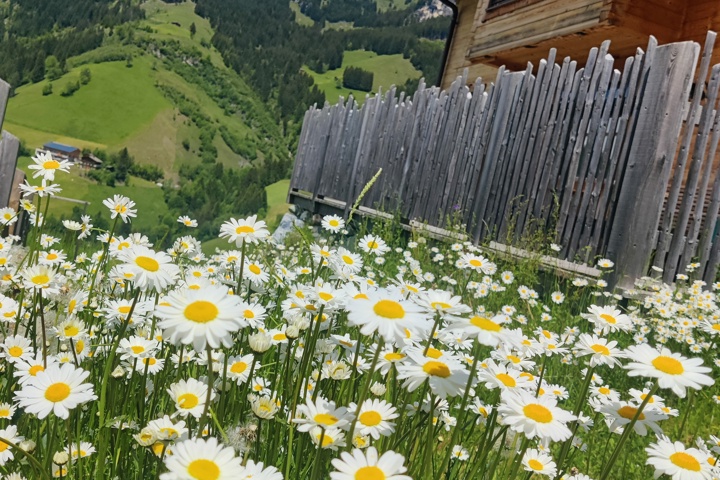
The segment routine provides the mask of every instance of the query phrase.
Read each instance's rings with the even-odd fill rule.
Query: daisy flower
[[[628,315],[622,314],[620,310],[612,306],[603,306],[591,305],[588,309],[589,313],[580,315],[592,323],[606,335],[611,332],[614,332],[619,330],[626,331],[633,327]]]
[[[452,454],[451,454],[453,459],[461,461],[465,461],[470,458],[469,457],[469,452],[464,448],[460,445],[455,445],[452,450]]]
[[[60,365],[48,365],[46,370],[37,372],[34,378],[25,383],[20,390],[15,393],[15,399],[19,407],[23,408],[27,413],[36,414],[40,420],[47,417],[51,412],[63,419],[68,419],[70,411],[80,405],[96,399],[92,384],[82,382],[89,376],[89,372],[67,363]]]
[[[169,471],[160,475],[160,480],[182,480],[193,479],[202,480],[206,479],[221,480],[236,480],[244,477],[244,468],[241,463],[241,459],[235,456],[234,448],[222,445],[214,438],[205,439],[199,438],[186,440],[175,445],[173,455],[164,457],[165,466]]]
[[[297,406],[297,417],[291,420],[298,425],[298,431],[307,432],[316,426],[324,428],[336,428],[343,429],[349,426],[351,417],[346,407],[342,407],[336,408],[334,401],[328,401],[322,397],[318,397],[316,402],[309,398],[305,404]]]
[[[620,349],[616,348],[617,341],[609,341],[595,335],[581,334],[578,339],[576,346],[578,347],[579,351],[576,356],[593,355],[590,359],[590,366],[593,367],[599,365],[607,365],[613,367],[620,364],[619,358],[624,358],[625,354]]]
[[[177,222],[182,224],[187,227],[192,228],[196,228],[198,225],[197,220],[192,219],[188,216],[182,216],[178,217]]]
[[[11,419],[15,412],[16,411],[16,407],[9,403],[0,403],[0,418],[5,419]]]
[[[404,464],[404,457],[401,455],[392,451],[386,451],[382,456],[378,457],[378,453],[375,447],[370,447],[364,451],[359,449],[353,449],[352,453],[342,452],[340,458],[332,459],[332,464],[335,469],[330,475],[330,480],[358,480],[362,479],[395,480],[412,480],[412,478],[404,474],[407,470]]]
[[[43,179],[42,180],[40,185],[30,185],[26,179],[24,183],[19,185],[20,190],[24,192],[23,196],[38,195],[39,197],[50,196],[61,192],[62,190],[58,184],[47,184],[47,180]]]
[[[431,313],[436,313],[442,316],[451,315],[461,315],[471,312],[471,308],[463,304],[461,296],[453,296],[452,293],[444,290],[431,290],[422,293],[416,300]]]
[[[173,291],[156,307],[155,314],[161,321],[157,324],[163,331],[163,337],[175,345],[182,344],[188,345],[192,344],[196,351],[203,351],[208,343],[213,348],[219,348],[222,344],[226,347],[232,346],[232,334],[246,325],[243,319],[240,307],[240,300],[237,296],[228,295],[225,288],[216,286],[209,286],[200,290],[186,289]]]
[[[14,224],[18,219],[16,211],[10,207],[0,208],[0,224],[7,226]]]
[[[601,268],[609,269],[610,268],[614,267],[614,262],[608,259],[604,258],[598,260],[597,265]]]
[[[44,180],[54,181],[56,171],[69,172],[71,164],[68,160],[55,160],[50,153],[43,152],[32,158],[32,162],[28,168],[35,171],[33,178],[43,177]]]
[[[65,452],[69,455],[72,460],[76,460],[79,458],[84,458],[89,456],[96,452],[95,447],[91,443],[87,442],[80,442],[79,446],[75,441],[71,446],[66,447]]]
[[[565,440],[571,437],[572,433],[566,424],[571,421],[575,420],[575,416],[568,412],[557,407],[557,400],[551,396],[536,397],[531,393],[520,389],[503,392],[498,412],[502,415],[502,422],[509,426],[512,431],[524,433],[529,439],[537,437],[542,440],[549,439],[556,442]]]
[[[239,220],[232,218],[221,225],[219,237],[227,239],[229,243],[235,243],[238,247],[242,246],[245,242],[252,244],[256,244],[264,240],[269,236],[269,232],[264,221],[257,221],[257,215],[253,215],[247,218]]]
[[[614,432],[619,428],[629,424],[636,415],[638,410],[637,406],[627,402],[612,402],[600,405],[599,412],[604,414],[610,431]],[[666,420],[669,417],[657,409],[645,408],[640,414],[634,426],[634,431],[644,437],[647,433],[647,426],[657,434],[662,433],[662,429],[657,425],[658,421]]]
[[[483,256],[471,253],[464,253],[458,261],[462,268],[467,268],[479,273],[490,274],[496,269],[495,265]]]
[[[34,356],[34,352],[30,340],[20,335],[13,335],[5,338],[2,347],[5,359],[9,362],[13,363],[21,360],[30,361]]]
[[[409,356],[410,362],[397,365],[398,375],[398,380],[405,380],[403,385],[410,392],[414,391],[428,379],[431,391],[441,398],[458,395],[464,392],[469,376],[468,372],[458,360],[451,356],[447,356],[437,360],[429,357],[411,353]]]
[[[6,428],[0,430],[0,438],[5,439],[17,446],[25,438],[17,435],[17,426],[11,425]],[[14,458],[13,450],[10,445],[0,440],[0,466],[2,466]]]
[[[309,432],[311,439],[315,445],[319,446],[324,449],[337,450],[339,446],[346,446],[345,438],[347,434],[340,429],[331,427],[324,429],[315,425]]]
[[[164,252],[157,252],[147,247],[140,245],[135,245],[120,252],[120,258],[125,262],[124,266],[132,276],[132,281],[136,286],[144,291],[154,289],[159,292],[163,290],[173,283],[179,274],[179,269],[176,265],[172,263],[172,258]]]
[[[368,435],[377,440],[382,436],[389,436],[395,431],[395,424],[391,421],[399,416],[395,407],[383,400],[369,399],[363,402],[359,411],[356,426],[357,433],[363,436]],[[352,402],[349,407],[350,411],[356,411],[357,405]]]
[[[239,385],[247,382],[250,371],[250,367],[254,358],[252,354],[250,354],[243,356],[232,356],[228,358],[227,367],[227,378],[233,380]]]
[[[58,288],[52,288],[51,285],[56,279],[56,274],[48,265],[36,265],[31,267],[24,269],[21,274],[23,278],[23,283],[26,288],[31,289],[33,288],[38,289],[42,289],[48,293],[58,293]]]
[[[207,391],[208,387],[206,383],[197,380],[192,377],[187,380],[181,380],[176,383],[171,384],[167,391],[178,410],[172,417],[178,416],[187,417],[189,414],[196,418],[200,418],[204,411],[207,395]],[[214,391],[211,391],[211,402],[215,396]]]
[[[525,470],[534,474],[546,476],[550,478],[554,478],[557,472],[557,466],[550,455],[537,449],[528,449],[522,459],[522,464]]]
[[[449,330],[459,330],[465,333],[471,338],[475,337],[483,345],[494,347],[498,345],[504,336],[505,330],[503,325],[507,320],[506,315],[497,315],[492,317],[492,319],[486,317],[480,314],[467,318],[461,318],[455,317],[451,319],[451,323],[448,327]]]
[[[645,449],[648,454],[647,464],[653,466],[656,471],[655,476],[668,475],[674,480],[708,480],[712,478],[712,468],[707,460],[707,456],[703,455],[701,451],[695,448],[687,448],[680,442],[672,442],[667,437],[661,436],[656,443],[652,443]]]
[[[416,333],[430,331],[430,321],[423,309],[413,302],[408,301],[396,290],[379,289],[375,291],[367,291],[367,299],[353,299],[348,304],[348,320],[351,325],[359,326],[362,335],[371,336],[376,332],[380,334],[386,342],[402,344],[407,336],[406,330]]]
[[[714,385],[714,380],[706,374],[712,370],[708,367],[702,366],[703,360],[698,358],[688,359],[663,347],[659,352],[646,344],[630,346],[626,351],[627,357],[634,361],[624,367],[629,370],[628,376],[640,376],[658,378],[659,388],[668,388],[681,398],[684,398],[688,387],[699,390],[704,386]]]
[[[358,245],[363,251],[367,253],[371,253],[375,255],[381,256],[391,250],[383,239],[376,235],[368,234],[359,240]]]
[[[359,255],[344,248],[340,247],[335,253],[331,259],[332,266],[336,272],[341,272],[347,275],[354,275],[359,273],[363,267],[363,263],[362,259]]]
[[[172,441],[179,440],[184,440],[187,438],[189,431],[184,421],[173,422],[169,416],[165,415],[164,417],[149,422],[147,427],[153,431],[155,439],[163,441],[172,440]]]
[[[343,218],[339,216],[335,215],[327,215],[323,217],[321,224],[322,228],[333,233],[337,233],[344,228],[345,222]]]
[[[111,219],[115,219],[119,215],[124,223],[128,222],[130,217],[137,217],[137,210],[132,207],[135,207],[135,202],[122,195],[116,194],[111,198],[105,199],[103,203],[110,211],[111,215]]]

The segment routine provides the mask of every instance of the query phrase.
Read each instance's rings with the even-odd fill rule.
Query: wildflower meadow
[[[30,167],[35,171],[21,206],[33,226],[24,240],[10,235],[0,239],[0,327],[3,377],[0,386],[0,476],[4,479],[331,479],[335,480],[538,479],[589,480],[668,478],[675,480],[719,479],[720,434],[717,343],[720,338],[719,283],[708,285],[693,279],[693,264],[672,286],[644,277],[633,292],[612,292],[603,278],[569,278],[540,270],[535,259],[516,261],[496,257],[469,242],[440,242],[416,233],[408,235],[390,221],[371,224],[330,215],[323,218],[319,233],[300,228],[283,244],[273,243],[264,222],[253,216],[225,221],[219,233],[230,249],[206,257],[191,231],[198,223],[187,216],[177,219],[189,230],[164,251],[153,247],[141,231],[123,237],[116,232],[137,215],[133,200],[119,195],[105,200],[110,231],[93,228],[93,218],[64,222],[65,232],[57,237],[46,231],[45,215],[59,187],[52,182],[70,166],[40,155]],[[16,211],[3,209],[0,218],[6,227],[18,220]],[[613,259],[596,259],[602,272],[613,271]],[[545,242],[536,248],[551,255],[561,247]]]

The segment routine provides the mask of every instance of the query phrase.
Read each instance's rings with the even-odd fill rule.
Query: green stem
[[[600,477],[599,480],[607,480],[615,463],[621,452],[623,446],[627,440],[635,424],[640,417],[644,408],[655,394],[659,387],[657,379],[650,391],[636,412],[630,423],[623,428],[625,428],[621,437],[614,449],[609,460],[606,464]]]

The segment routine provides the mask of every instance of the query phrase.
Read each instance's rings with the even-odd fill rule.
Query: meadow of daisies
[[[648,277],[626,298],[610,290],[603,279],[564,278],[539,270],[533,260],[515,262],[494,258],[469,242],[441,243],[416,234],[406,239],[391,222],[370,226],[326,216],[318,233],[298,229],[284,245],[274,244],[264,223],[253,217],[226,221],[219,233],[230,249],[206,257],[193,237],[194,219],[179,218],[189,231],[164,252],[153,247],[141,231],[125,237],[115,234],[121,223],[131,222],[137,213],[131,200],[119,195],[105,200],[111,231],[94,229],[91,218],[63,222],[67,232],[57,237],[46,231],[43,213],[59,189],[53,180],[70,166],[41,155],[30,167],[35,173],[22,205],[33,226],[24,242],[10,235],[0,239],[0,328],[3,377],[0,386],[0,479],[331,479],[335,480],[536,479],[596,480],[662,478],[685,480],[720,478],[720,434],[717,341],[720,337],[719,283],[712,286],[693,280],[693,265],[670,287]],[[16,221],[16,211],[2,209],[0,219],[7,227]],[[598,267],[610,272],[613,261],[599,258]]]

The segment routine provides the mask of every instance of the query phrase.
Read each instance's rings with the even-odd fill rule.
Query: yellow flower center
[[[444,310],[452,308],[453,307],[449,304],[444,302],[432,302],[431,304],[431,308]]]
[[[58,257],[58,255],[54,253],[48,253],[46,257],[49,260],[56,260]]]
[[[477,268],[477,267],[481,267],[483,264],[480,260],[476,259],[471,259],[469,262],[470,265]]]
[[[127,212],[127,207],[124,205],[117,205],[114,209],[116,212],[122,214]]]
[[[355,263],[352,257],[348,255],[344,255],[343,254],[342,259],[347,265],[352,265]]]
[[[611,355],[610,354],[610,351],[606,346],[599,344],[595,344],[590,347],[594,352],[607,356]]]
[[[32,283],[36,284],[37,285],[43,285],[48,283],[50,279],[49,280],[49,276],[44,274],[40,274],[40,275],[33,276],[31,279]]]
[[[287,339],[287,338],[286,334],[282,333],[278,333],[273,336],[273,340],[278,341],[283,341]]]
[[[528,404],[523,408],[523,412],[526,417],[536,422],[546,424],[552,422],[553,418],[552,412],[546,407],[542,405],[538,404]]]
[[[617,412],[620,416],[626,419],[632,420],[637,413],[638,409],[627,405],[620,408]],[[645,420],[645,415],[641,412],[638,418],[638,420]]]
[[[507,359],[511,361],[512,363],[517,364],[522,362],[522,360],[520,357],[513,355],[509,355],[508,354]]]
[[[9,445],[3,442],[0,442],[0,452],[4,452],[9,446]]]
[[[242,225],[244,226],[238,226],[236,229],[236,234],[247,234],[254,233],[254,231],[255,231],[253,227],[246,225]]]
[[[600,318],[610,324],[616,324],[617,322],[616,318],[613,316],[606,313],[602,313],[604,314],[600,314]]]
[[[143,358],[142,361],[144,365],[148,365],[149,364],[151,366],[156,364],[157,362],[158,361],[154,358],[150,357],[151,358]]]
[[[470,322],[472,325],[484,330],[495,332],[499,332],[502,327],[498,324],[489,319],[477,316],[475,316],[470,319]]]
[[[658,370],[664,373],[671,375],[680,375],[684,372],[684,368],[681,362],[674,358],[667,356],[659,356],[652,361],[652,365]]]
[[[60,163],[57,161],[53,159],[54,160],[48,160],[42,163],[42,165],[43,169],[48,170],[52,170],[57,169],[60,167]]]
[[[191,393],[186,393],[179,396],[177,402],[180,407],[184,409],[191,409],[195,407],[199,404],[199,398],[195,395]]]
[[[711,328],[714,330],[719,331],[720,331],[720,323],[716,323],[718,324],[713,324]]]
[[[373,306],[373,310],[375,314],[381,317],[388,319],[400,319],[404,318],[405,314],[405,310],[401,304],[395,301],[391,300],[380,300]]]
[[[684,452],[676,452],[669,457],[670,461],[677,466],[683,469],[693,471],[701,471],[701,466],[697,459],[691,455]]]
[[[534,470],[537,471],[542,471],[544,467],[543,463],[535,459],[530,459],[528,462],[528,466]]]
[[[510,388],[514,388],[516,385],[516,381],[512,376],[505,373],[500,373],[496,375],[496,378],[501,381],[504,385]]]
[[[77,301],[74,299],[73,299],[69,302],[68,307],[68,313],[73,313],[77,305]]]
[[[70,396],[71,390],[69,385],[63,382],[59,382],[51,385],[47,388],[44,395],[47,400],[54,403],[63,401]]]
[[[402,360],[405,356],[404,354],[395,352],[390,352],[385,355],[385,359],[391,362]]]
[[[64,327],[64,332],[65,336],[69,337],[73,337],[79,333],[79,329],[77,326],[73,325],[68,325]]]
[[[597,390],[603,395],[608,395],[612,392],[611,391],[609,388],[605,387],[601,387]]]
[[[246,309],[243,314],[244,318],[248,319],[252,319],[255,318],[255,314],[252,310],[248,309]]]
[[[433,347],[429,347],[426,356],[435,359],[437,359],[441,357],[443,353],[439,350]]]
[[[318,424],[328,426],[332,426],[338,422],[338,418],[330,414],[326,413],[320,413],[314,416],[314,421]]]
[[[0,408],[0,418],[9,418],[10,416],[10,410],[6,408],[2,408],[1,410]]]
[[[423,371],[429,375],[444,378],[448,378],[451,374],[449,367],[445,363],[433,360],[426,363],[423,367]]]
[[[211,302],[200,300],[191,303],[185,308],[184,313],[185,317],[189,320],[198,323],[207,323],[216,319],[219,313],[218,308]]]
[[[192,461],[188,466],[187,469],[188,474],[193,478],[197,480],[217,480],[221,476],[221,471],[217,464],[214,461],[205,459],[200,459]]]
[[[354,476],[354,480],[384,480],[387,478],[383,470],[376,466],[366,466],[362,467],[356,471]]]
[[[358,293],[358,294],[353,297],[353,298],[357,300],[360,299],[367,300],[370,298],[364,293]]]
[[[247,368],[247,364],[245,362],[239,361],[234,363],[233,364],[230,369],[232,373],[239,374],[243,373]]]
[[[138,354],[142,353],[146,350],[145,349],[143,346],[135,345],[137,346],[132,346],[131,349],[134,352],[132,353]]]
[[[125,241],[120,243],[119,243],[117,248],[119,249],[117,250],[122,250],[130,247],[130,243]]]
[[[248,268],[252,273],[256,275],[260,275],[262,271],[256,264],[251,264]]]
[[[119,313],[126,314],[130,312],[131,308],[131,306],[125,305],[118,307],[118,309]]]
[[[339,225],[339,221],[336,219],[330,219],[328,222],[328,224],[332,227],[338,227]]]
[[[379,424],[382,420],[381,415],[375,411],[369,411],[361,413],[359,417],[359,421],[363,424],[367,426],[375,426]]]
[[[333,299],[335,297],[331,294],[326,292],[320,292],[318,295],[319,298],[325,301],[329,301]]]
[[[368,243],[368,247],[372,249],[376,249],[380,247],[379,246],[375,241],[371,241]]]
[[[155,272],[159,270],[160,266],[158,262],[154,259],[150,257],[144,256],[138,256],[135,260],[136,265],[143,269],[151,272]]]
[[[9,348],[8,352],[10,356],[15,357],[21,357],[24,352],[23,348],[16,346],[14,346]]]

